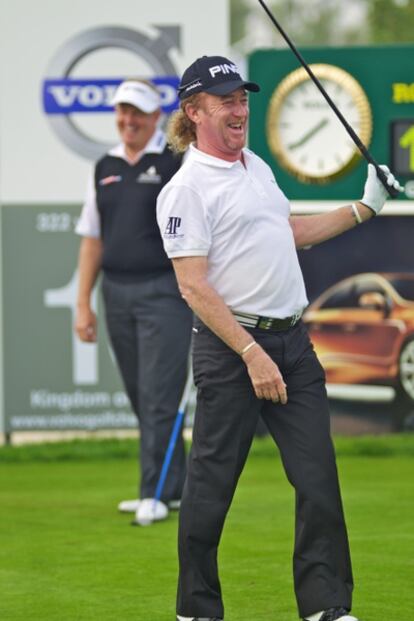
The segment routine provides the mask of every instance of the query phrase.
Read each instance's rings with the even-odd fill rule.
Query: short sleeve
[[[189,256],[207,256],[211,243],[211,232],[205,207],[200,195],[190,187],[183,185],[167,184],[160,193],[157,202],[157,220],[166,253],[169,258],[175,258]]]
[[[99,238],[101,234],[100,218],[97,206],[96,193],[94,182],[94,176],[92,172],[88,180],[85,202],[82,209],[81,214],[76,226],[75,231],[77,234],[88,237]]]

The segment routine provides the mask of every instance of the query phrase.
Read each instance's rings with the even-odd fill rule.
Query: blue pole
[[[165,482],[171,462],[179,433],[183,423],[185,412],[189,397],[192,385],[192,374],[189,373],[184,390],[172,431],[166,453],[157,485],[154,498],[155,501],[160,500],[164,488]]]

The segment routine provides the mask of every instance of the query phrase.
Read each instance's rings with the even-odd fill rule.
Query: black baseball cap
[[[203,92],[215,95],[226,95],[239,88],[242,87],[249,91],[257,92],[260,91],[259,85],[253,82],[244,81],[238,72],[236,65],[226,58],[219,56],[203,56],[190,65],[183,73],[178,90],[179,99],[182,100],[196,93]]]

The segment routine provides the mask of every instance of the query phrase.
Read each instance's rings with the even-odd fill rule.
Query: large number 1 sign
[[[73,232],[80,206],[2,206],[3,294],[4,407],[6,431],[37,429],[69,429],[136,428],[136,421],[121,383],[107,338],[104,322],[99,320],[99,339],[97,343],[82,343],[74,332],[74,325],[78,282],[77,259],[79,248],[79,237]],[[95,289],[92,298],[92,305],[95,312],[100,316],[99,297]]]
[[[72,334],[72,361],[73,383],[77,385],[93,385],[98,383],[98,366],[97,343],[85,343],[81,341],[73,329]],[[49,289],[45,291],[44,298],[44,302],[46,307],[54,308],[65,307],[70,309],[72,321],[70,325],[74,326],[76,307],[76,297],[78,285],[78,270],[76,270],[68,284],[58,289]],[[92,305],[95,312],[97,312],[97,294],[95,288],[92,298]]]

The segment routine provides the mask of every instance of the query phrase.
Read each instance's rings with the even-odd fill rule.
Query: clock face
[[[305,70],[301,68],[288,75],[280,84],[273,94],[269,106],[267,122],[267,136],[270,148],[280,165],[303,182],[321,184],[326,183],[340,176],[354,166],[361,156],[358,149],[333,111]],[[335,66],[323,64],[315,64],[309,66],[342,114],[366,146],[369,145],[372,132],[372,117],[369,102],[359,83],[348,73]]]

